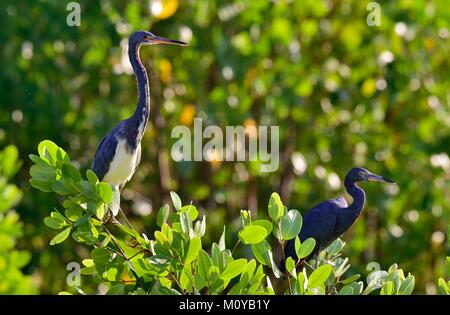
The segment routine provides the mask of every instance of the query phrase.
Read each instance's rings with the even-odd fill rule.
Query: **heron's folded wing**
[[[110,133],[110,134],[103,138],[98,147],[93,160],[92,169],[96,174],[100,181],[102,180],[109,169],[110,164],[114,157],[118,143],[117,139],[114,135]]]

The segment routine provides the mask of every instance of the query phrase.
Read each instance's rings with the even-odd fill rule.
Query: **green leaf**
[[[326,252],[330,255],[332,256],[336,255],[342,250],[346,243],[344,242],[339,238],[326,248]]]
[[[112,200],[113,194],[111,186],[107,183],[103,182],[101,182],[96,186],[99,195],[105,204],[110,204]]]
[[[256,220],[251,222],[251,225],[257,225],[263,227],[267,230],[267,235],[270,235],[271,231],[272,233],[273,226],[271,222],[267,220]]]
[[[272,250],[269,244],[266,240],[262,241],[262,242],[255,244],[252,245],[252,250],[255,257],[260,264],[271,266],[270,257],[267,253]]]
[[[297,275],[297,280],[295,283],[298,294],[303,295],[305,290],[305,280],[306,278],[305,273],[301,272]]]
[[[297,256],[298,258],[300,254],[300,252],[301,242],[298,236],[298,234],[295,238],[294,244],[295,252]]]
[[[172,191],[171,190],[170,194],[175,210],[180,211],[182,207],[181,199],[180,198],[177,193],[176,193]]]
[[[244,227],[248,224],[250,223],[251,219],[248,211],[246,210],[240,210],[240,218],[242,226]]]
[[[316,288],[322,286],[330,275],[332,271],[332,267],[331,266],[327,264],[319,267],[310,275],[308,284],[308,288]]]
[[[72,195],[79,192],[78,191],[77,187],[71,180],[62,179],[55,181],[51,186],[52,190],[58,194],[62,196]]]
[[[338,293],[338,295],[353,295],[353,289],[352,287],[347,285],[347,286],[342,287]]]
[[[221,252],[217,244],[215,243],[212,244],[211,253],[211,260],[213,265],[219,267],[220,269],[222,265],[221,260]]]
[[[224,225],[222,234],[220,238],[219,243],[218,245],[220,250],[223,251],[224,251],[226,247],[225,240],[225,234],[226,230],[225,229],[225,225]]]
[[[415,283],[415,277],[411,275],[409,275],[401,284],[398,293],[400,295],[411,295],[411,294],[413,291]]]
[[[119,283],[120,284],[116,284],[110,288],[106,294],[109,295],[123,295],[125,292],[124,285]]]
[[[62,242],[67,238],[70,233],[71,229],[71,227],[69,227],[64,230],[56,235],[50,242],[50,245],[53,245],[58,244]]]
[[[281,233],[284,240],[289,240],[295,238],[299,233],[301,229],[302,225],[302,218],[299,211],[295,210],[290,210],[282,217],[281,222]]]
[[[33,180],[49,184],[51,185],[57,178],[57,173],[55,168],[50,165],[42,165],[34,164],[30,169],[30,174]]]
[[[275,191],[271,196],[269,202],[268,208],[269,216],[275,221],[276,221],[282,217],[284,213],[284,207],[280,197]]]
[[[88,169],[86,172],[86,176],[88,180],[91,184],[96,185],[99,183],[98,177],[97,176],[92,170]]]
[[[279,270],[273,258],[273,255],[271,250],[269,250],[268,253],[269,258],[270,262],[270,265],[274,274],[276,278],[279,278],[283,276],[282,272]]]
[[[73,222],[77,221],[82,215],[83,213],[82,208],[78,205],[71,205],[70,207],[65,210],[65,214],[68,219]]]
[[[264,227],[257,225],[246,225],[240,232],[239,230],[238,236],[241,241],[245,244],[256,244],[261,242],[268,236],[267,231]]]
[[[164,223],[161,228],[161,231],[167,240],[168,240],[169,244],[172,244],[173,240],[173,234],[172,230],[167,223]]]
[[[104,204],[100,203],[96,210],[96,215],[99,220],[102,220],[105,214],[105,208]]]
[[[185,212],[189,214],[191,221],[192,221],[196,220],[198,216],[198,212],[197,208],[193,205],[188,205],[183,207],[182,207],[180,211],[183,212]]]
[[[184,261],[185,264],[189,264],[194,260],[196,259],[201,248],[201,240],[199,237],[195,237],[191,239],[189,243],[189,248],[188,250],[185,258]]]
[[[191,234],[190,233],[190,229],[192,228],[192,221],[190,217],[189,213],[181,211],[180,214],[180,220],[182,231],[187,235]]]
[[[182,271],[180,279],[180,283],[181,287],[189,292],[191,292],[193,289],[194,279],[192,274],[189,269],[190,269],[190,266],[186,264]]]
[[[297,255],[299,259],[302,259],[310,255],[313,251],[316,245],[316,241],[312,238],[308,238],[302,243],[299,249],[299,251]]]
[[[203,215],[203,219],[201,221],[197,221],[194,228],[196,235],[200,237],[203,237],[206,231],[206,217],[207,216]]]
[[[88,181],[82,180],[77,183],[77,185],[78,189],[89,199],[96,200],[98,199],[98,195],[96,191],[95,185]]]
[[[170,210],[168,205],[166,204],[158,210],[157,219],[157,224],[160,228],[166,222],[169,216]]]
[[[208,254],[202,248],[199,252],[197,268],[198,268],[198,272],[201,277],[206,281],[210,280],[209,279],[209,270],[211,266],[211,259],[210,259]]]
[[[32,154],[30,154],[29,157],[32,162],[36,164],[46,165],[50,165],[47,161],[36,155]]]
[[[245,288],[249,283],[252,278],[254,272],[256,268],[256,261],[253,259],[251,259],[245,266],[242,271],[241,276],[239,282],[240,283],[242,288]]]
[[[19,159],[18,161],[19,153],[18,148],[13,145],[9,145],[4,148],[3,152],[4,153],[0,152],[0,173],[1,173],[8,178],[11,178],[20,168],[22,164],[22,163]]]
[[[86,213],[81,217],[74,223],[74,227],[77,227],[84,224],[84,223],[88,221],[88,220],[92,214],[90,213]]]
[[[66,225],[66,221],[59,218],[47,217],[45,217],[44,220],[44,224],[53,229],[60,229]]]
[[[291,258],[293,257],[289,257],[286,259],[285,266],[286,264],[286,269],[290,274],[295,268],[295,263],[293,259]]]
[[[63,174],[64,177],[69,178],[76,182],[81,180],[81,176],[79,171],[73,164],[68,162],[64,162],[62,166],[62,170]]]
[[[54,166],[57,160],[57,152],[59,148],[58,147],[55,143],[49,140],[44,140],[39,143],[38,147],[38,151],[41,158],[44,158]]]
[[[242,271],[244,266],[246,265],[247,261],[246,259],[238,259],[228,263],[224,270],[220,275],[220,278],[226,283],[228,282],[235,277],[239,275]]]
[[[29,181],[32,187],[37,189],[43,192],[53,192],[52,188],[51,187],[51,183],[50,183],[46,181],[37,180],[33,178]]]
[[[380,292],[380,295],[393,295],[394,293],[394,283],[391,281],[386,281],[382,288]]]
[[[133,237],[138,240],[138,241],[142,239],[138,232],[122,224],[118,224],[118,227],[123,231],[129,235]]]
[[[338,262],[340,262],[339,266],[336,270],[335,268],[334,274],[337,278],[341,277],[350,267],[350,265],[347,265],[347,263],[349,259],[347,258],[343,259],[342,261],[342,259],[336,260],[336,267],[338,266]]]
[[[445,295],[450,295],[450,288],[447,284],[443,278],[439,278],[438,282],[438,286],[439,288],[440,294]]]
[[[344,280],[342,280],[342,283],[345,285],[349,284],[359,279],[360,278],[360,274],[355,274]]]

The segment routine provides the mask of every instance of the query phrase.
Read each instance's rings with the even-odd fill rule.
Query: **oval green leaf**
[[[71,229],[71,227],[69,227],[64,230],[56,235],[50,242],[50,245],[53,245],[58,244],[62,242],[67,238],[70,233]]]
[[[266,228],[263,227],[258,225],[247,225],[238,233],[239,239],[245,244],[256,244],[261,242],[268,236]]]
[[[281,222],[281,234],[284,240],[289,240],[295,238],[299,233],[301,229],[302,225],[302,218],[299,211],[295,210],[290,210],[282,217]]]
[[[332,267],[331,266],[327,264],[319,267],[310,275],[308,283],[308,288],[315,288],[319,287],[324,284],[330,275],[332,271]]]

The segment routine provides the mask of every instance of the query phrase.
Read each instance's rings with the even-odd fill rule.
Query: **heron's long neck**
[[[355,181],[347,177],[346,176],[344,184],[347,191],[352,197],[353,198],[353,202],[346,210],[349,216],[353,218],[353,220],[357,220],[356,219],[360,214],[364,207],[366,198],[364,191],[359,187],[357,186]]]
[[[139,44],[137,45],[129,45],[129,58],[136,77],[138,89],[138,104],[135,112],[132,117],[132,121],[133,120],[137,129],[136,132],[137,132],[136,137],[141,138],[145,130],[149,116],[150,107],[150,103],[149,86],[147,73],[145,68],[140,60],[139,52],[140,46]]]

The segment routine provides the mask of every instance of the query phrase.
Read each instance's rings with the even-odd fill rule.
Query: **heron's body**
[[[140,161],[141,147],[140,143],[135,151],[130,150],[126,140],[124,139],[118,140],[114,157],[110,164],[109,169],[102,180],[111,184],[111,186],[117,187],[122,185],[130,180],[134,173]]]
[[[150,109],[150,97],[147,71],[140,60],[139,51],[141,46],[146,44],[169,43],[183,45],[184,43],[177,41],[165,39],[144,31],[139,31],[132,34],[129,40],[128,51],[130,61],[136,77],[138,90],[138,102],[137,107],[133,115],[129,118],[122,121],[113,128],[110,133],[103,138],[98,147],[93,162],[92,169],[97,175],[100,180],[108,183],[112,186],[115,193],[119,195],[119,189],[131,179],[140,161],[141,155],[141,141],[146,129],[149,117]],[[120,195],[112,199],[116,201],[112,210],[116,216],[119,206]]]
[[[307,259],[328,246],[352,226],[359,216],[365,205],[366,197],[364,191],[355,182],[366,180],[372,180],[393,183],[391,180],[373,174],[362,168],[353,168],[346,176],[344,183],[346,189],[353,199],[352,205],[348,205],[344,198],[340,197],[322,202],[311,209],[303,216],[303,224],[299,236],[301,243],[310,237],[316,239],[316,246],[311,254]],[[285,248],[285,256],[296,258],[295,247],[295,239],[288,241]]]

